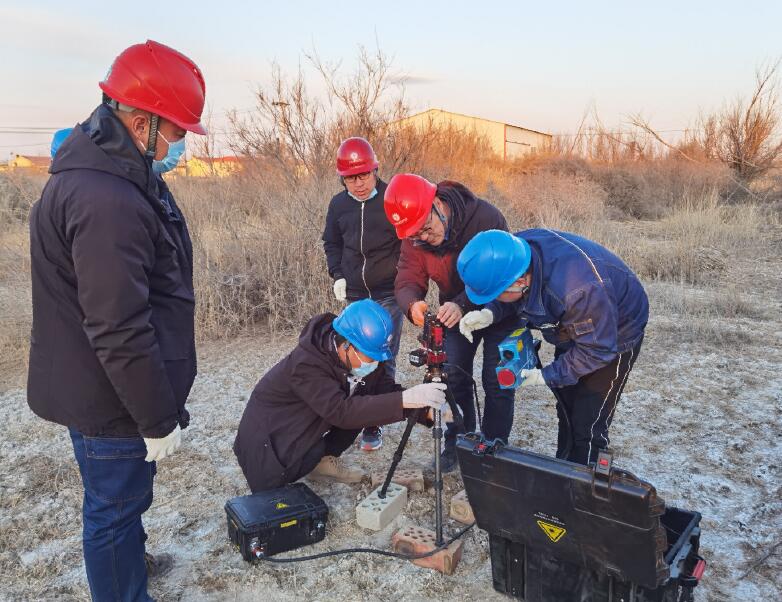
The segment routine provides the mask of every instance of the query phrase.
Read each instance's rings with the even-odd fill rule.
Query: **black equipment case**
[[[225,508],[227,519],[229,540],[238,546],[244,559],[248,561],[277,554],[321,541],[325,537],[328,509],[324,501],[303,483],[294,483],[281,488],[233,498],[226,503]]]
[[[489,533],[493,583],[496,590],[529,602],[620,602],[676,602],[692,600],[692,592],[703,573],[706,564],[698,554],[701,514],[667,507],[652,486],[629,473],[613,467],[610,453],[602,452],[593,468],[486,441],[478,433],[458,437],[457,452],[466,492],[478,526]]]

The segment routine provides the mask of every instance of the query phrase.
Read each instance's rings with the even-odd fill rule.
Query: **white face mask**
[[[359,361],[361,366],[351,368],[351,374],[359,378],[365,377],[372,373],[379,365],[379,361],[367,362],[363,362],[359,356],[354,352],[354,354]]]
[[[348,195],[355,200],[359,202],[365,202],[373,198],[377,195],[377,190],[375,187],[373,190],[366,199],[360,199],[348,191]]]

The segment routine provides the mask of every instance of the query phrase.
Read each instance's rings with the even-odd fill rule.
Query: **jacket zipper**
[[[371,292],[367,284],[365,276],[365,272],[367,261],[366,254],[365,256],[363,247],[364,225],[364,212],[366,201],[361,202],[361,216],[360,239],[360,251],[362,255],[363,260],[362,271],[362,278],[363,282],[368,294],[369,299],[373,299],[372,298]]]

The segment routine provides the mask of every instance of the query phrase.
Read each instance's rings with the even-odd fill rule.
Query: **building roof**
[[[29,161],[33,166],[38,167],[43,167],[48,168],[51,163],[51,156],[41,156],[21,155],[17,155],[18,158],[23,158]]]
[[[460,116],[478,120],[501,124],[503,125],[521,129],[545,136],[552,137],[552,134],[513,124],[472,115],[468,115],[438,108],[431,108],[426,110],[409,116],[408,118],[411,118],[433,112],[437,112]]]

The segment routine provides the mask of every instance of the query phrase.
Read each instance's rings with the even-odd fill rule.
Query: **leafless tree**
[[[676,146],[665,142],[657,131],[639,115],[632,117],[631,123],[654,137],[657,141],[671,149],[676,155],[695,162],[717,160],[728,166],[734,175],[734,181],[741,190],[757,198],[749,187],[776,166],[782,156],[782,139],[779,139],[781,118],[777,78],[780,62],[759,68],[756,73],[756,85],[749,100],[738,98],[719,112],[702,115],[694,132],[687,137],[682,144]]]

